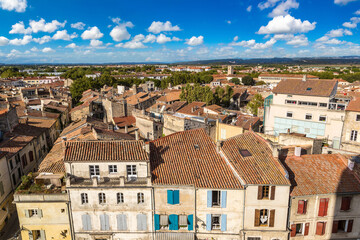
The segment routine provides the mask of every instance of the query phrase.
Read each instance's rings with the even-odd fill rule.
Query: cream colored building
[[[342,132],[341,150],[349,151],[357,153],[360,153],[360,102],[360,98],[358,97],[353,99],[352,99],[346,109],[345,113],[345,117],[344,126]]]
[[[12,209],[13,208],[11,204],[13,199],[12,188],[9,171],[8,172],[7,160],[4,153],[2,153],[0,159],[0,229],[1,229],[5,226],[6,221],[10,216]]]
[[[223,123],[221,123],[217,121],[216,124],[216,133],[215,140],[216,142],[220,140],[225,140],[229,138],[233,137],[237,135],[242,134],[244,133],[244,129],[241,127]]]

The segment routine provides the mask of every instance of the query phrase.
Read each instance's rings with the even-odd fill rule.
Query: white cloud
[[[304,35],[298,35],[294,37],[290,40],[286,42],[288,43],[285,44],[292,45],[293,45],[297,47],[300,46],[307,46],[309,43],[308,38]]]
[[[39,49],[35,47],[34,47],[30,49],[31,51],[35,52],[39,51]]]
[[[238,36],[235,36],[233,39],[234,42],[238,41],[239,37],[238,39]]]
[[[269,0],[262,2],[258,4],[258,8],[261,10],[268,9],[266,8],[271,8],[275,6],[277,2],[281,1],[279,0]]]
[[[189,46],[194,46],[203,44],[204,40],[203,42],[204,37],[202,36],[196,37],[195,36],[191,37],[192,38],[186,40],[186,44],[191,45]]]
[[[349,2],[358,1],[356,0],[334,0],[334,3],[340,5],[345,5],[349,3]]]
[[[252,45],[251,49],[266,49],[272,47],[277,41],[275,39],[271,38],[271,39],[264,43],[256,43],[253,47]]]
[[[17,50],[14,49],[13,48],[7,56],[9,58],[17,57],[17,55],[21,54],[21,52]]]
[[[251,12],[252,10],[252,5],[249,5],[246,9],[247,12]]]
[[[175,31],[179,31],[181,30],[178,25],[173,26],[170,21],[163,22],[159,21],[153,21],[149,28],[148,27],[148,31],[153,33],[157,34],[161,32]]]
[[[72,48],[73,49],[77,47],[78,46],[74,43],[70,43],[72,44],[68,44],[65,48]]]
[[[310,22],[306,20],[302,21],[300,19],[296,19],[290,15],[285,15],[287,16],[278,16],[273,18],[267,25],[268,26],[262,26],[257,33],[260,34],[273,34],[294,33],[305,33],[315,29],[316,23],[317,22],[310,23]]]
[[[296,9],[299,7],[299,3],[294,0],[287,0],[284,2],[282,2],[275,8],[273,10],[269,15],[271,17],[282,16],[287,15],[289,10],[293,8]]]
[[[156,36],[152,34],[148,34],[143,41],[144,43],[148,43],[148,42],[152,43],[156,41]]]
[[[335,29],[330,31],[325,35],[331,38],[336,37],[341,37],[345,35],[352,35],[352,32],[346,29]]]
[[[114,41],[120,42],[121,41],[130,39],[131,35],[127,30],[128,27],[131,28],[135,26],[130,22],[122,23],[121,24],[119,23],[120,19],[118,21],[116,18],[118,25],[114,27],[110,33],[110,35]]]
[[[180,39],[176,37],[171,37],[173,38],[168,37],[163,34],[161,34],[157,36],[156,41],[157,43],[162,44],[166,43],[167,42],[176,41],[180,41]]]
[[[236,41],[234,37],[234,42],[230,43],[230,46],[235,46],[250,47],[254,46],[256,43],[257,42],[253,39],[247,41],[245,40],[239,42],[235,42],[238,40],[236,38]]]
[[[32,40],[32,36],[28,35],[26,35],[21,39],[22,38],[18,39],[20,38],[13,39],[9,41],[9,44],[14,45],[25,45],[31,42]]]
[[[15,10],[17,12],[25,12],[27,5],[27,0],[0,0],[0,8],[4,9],[5,10],[11,11]]]
[[[104,34],[100,32],[99,28],[95,26],[89,29],[84,31],[81,36],[83,38],[81,39],[87,40],[98,39],[102,38]]]
[[[114,46],[119,47],[130,49],[135,49],[146,48],[146,46],[141,42],[134,41],[130,41],[125,43],[120,43]]]
[[[360,9],[358,10],[353,14],[360,15]]]
[[[232,22],[229,20],[227,20],[226,23],[230,25]]]
[[[42,52],[45,53],[55,52],[55,50],[53,50],[53,49],[49,47],[44,47],[46,48],[42,49]]]
[[[145,39],[145,36],[143,34],[140,34],[136,35],[133,39],[133,41],[141,41]]]
[[[310,52],[310,50],[306,50],[308,49],[304,50],[299,50],[298,53],[301,54],[306,54]]]
[[[104,43],[102,41],[93,39],[92,41],[91,39],[90,46],[95,47],[99,47]]]
[[[1,36],[0,39],[0,46],[4,46],[8,44],[9,43],[9,39],[8,39],[5,37]]]
[[[294,39],[294,35],[292,34],[276,34],[272,37],[276,40],[284,40],[288,41],[292,39],[293,37]]]
[[[65,21],[62,23],[56,20],[46,23],[44,19],[42,17],[39,21],[31,20],[30,20],[29,24],[32,30],[32,32],[36,33],[39,32],[46,32],[51,33],[55,31],[60,28],[64,27],[66,23],[66,21]]]
[[[55,40],[66,40],[68,41],[72,39],[77,37],[78,35],[75,33],[74,33],[71,35],[70,36],[67,32],[67,30],[63,30],[61,31],[57,31],[52,38]]]
[[[360,23],[360,17],[352,17],[350,20],[350,22],[347,22],[343,23],[343,26],[349,28],[356,28],[358,23]]]
[[[34,38],[33,41],[37,43],[42,44],[49,42],[51,39],[51,37],[49,36],[44,36],[40,38]]]
[[[196,54],[201,55],[208,54],[209,52],[208,48],[200,48],[196,53]]]
[[[12,24],[12,28],[9,33],[12,34],[29,34],[33,31],[32,30],[30,27],[26,28],[25,27],[24,23],[25,22],[21,21],[17,23],[16,22],[13,26]]]
[[[82,22],[79,22],[71,24],[71,28],[78,29],[79,30],[83,30],[85,26],[86,25]]]

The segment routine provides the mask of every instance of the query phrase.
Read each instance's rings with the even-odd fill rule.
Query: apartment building
[[[150,171],[150,165],[148,153],[148,146],[141,141],[90,141],[86,142],[66,142],[64,161],[67,178],[67,182],[66,186],[71,203],[71,210],[75,239],[112,239],[151,239],[151,235],[153,223],[152,212],[152,193]]]
[[[290,239],[357,239],[360,234],[360,210],[358,206],[360,202],[359,160],[355,158],[348,158],[339,154],[321,154],[317,155],[311,155],[293,156],[286,158],[284,165],[290,170],[290,177],[293,187],[291,194],[291,204],[289,226],[291,229]]]
[[[265,104],[264,133],[277,136],[281,133],[297,133],[302,134],[307,137],[323,139],[334,148],[340,148],[342,129],[345,116],[345,110],[347,103],[335,98],[337,87],[337,81],[333,80],[316,80],[304,79],[300,80],[292,79],[288,79],[280,82],[273,91],[272,99],[267,97],[268,101]]]
[[[360,97],[356,97],[351,100],[346,109],[345,114],[345,119],[343,128],[342,133],[341,149],[344,150],[354,152],[360,152],[360,136],[357,135],[360,133]]]
[[[304,78],[311,79],[319,79],[319,77],[311,75],[292,74],[275,74],[263,73],[259,75],[258,80],[258,81],[262,81],[268,84],[277,84],[283,80],[300,80]]]

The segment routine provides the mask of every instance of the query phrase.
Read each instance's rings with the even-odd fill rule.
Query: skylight
[[[240,149],[239,151],[242,156],[243,157],[247,157],[252,156],[250,152],[248,150],[244,149]]]
[[[310,88],[305,89],[308,91],[312,90],[312,88],[308,87]]]

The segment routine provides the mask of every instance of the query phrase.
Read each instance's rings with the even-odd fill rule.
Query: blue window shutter
[[[119,231],[123,231],[128,229],[127,228],[126,215],[124,214],[120,214],[118,215],[117,216],[117,227]]]
[[[221,231],[226,231],[227,229],[227,216],[226,214],[222,214],[221,217]]]
[[[173,200],[174,204],[179,204],[180,202],[179,190],[174,190],[173,193]]]
[[[221,191],[221,208],[226,208],[227,195],[227,191]]]
[[[211,231],[211,214],[207,214],[206,217],[206,229],[207,231]]]
[[[154,218],[155,230],[160,230],[160,215],[158,214],[154,214]]]
[[[207,207],[212,207],[212,192],[213,191],[209,190],[207,192]]]
[[[174,204],[174,201],[173,190],[167,190],[167,200],[168,204]]]
[[[170,222],[169,226],[169,230],[177,230],[179,229],[178,220],[178,215],[172,214],[173,215],[169,215],[169,222]]]
[[[188,215],[188,230],[191,231],[193,230],[193,215]]]

